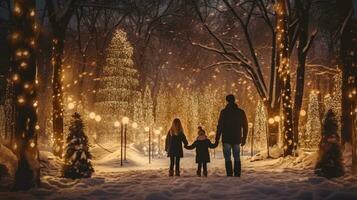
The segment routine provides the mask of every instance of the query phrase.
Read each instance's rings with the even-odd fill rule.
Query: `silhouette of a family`
[[[222,135],[222,144],[225,163],[226,175],[231,176],[240,177],[241,173],[240,146],[245,146],[248,130],[248,124],[245,112],[237,106],[234,95],[231,94],[226,96],[227,106],[221,110],[217,126],[215,141],[213,144],[207,137],[205,131],[202,127],[198,126],[198,135],[195,141],[190,145],[189,145],[183,130],[181,122],[178,118],[174,119],[166,137],[165,149],[170,160],[169,176],[180,176],[180,160],[183,156],[183,146],[187,149],[196,149],[197,176],[201,176],[203,168],[203,176],[207,176],[207,165],[210,161],[209,148],[216,148],[218,145]],[[233,154],[233,164],[232,161],[232,152]]]

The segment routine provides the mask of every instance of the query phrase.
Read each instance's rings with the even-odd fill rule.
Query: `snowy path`
[[[281,159],[254,162],[250,162],[246,160],[243,163],[243,176],[239,178],[232,177],[228,178],[224,176],[223,161],[221,158],[213,159],[209,167],[209,175],[207,178],[203,177],[196,177],[194,165],[192,156],[188,155],[182,162],[182,177],[167,177],[167,159],[154,160],[153,165],[133,166],[121,168],[117,158],[115,160],[111,159],[95,162],[96,172],[92,178],[73,181],[55,176],[43,176],[43,187],[24,193],[0,193],[0,199],[120,199],[128,199],[132,200],[141,199],[154,200],[177,199],[200,199],[204,200],[209,199],[270,199],[274,200],[285,199],[334,199],[339,200],[346,199],[357,200],[357,178],[350,176],[346,176],[336,180],[329,180],[314,176],[311,169],[300,170],[286,169],[282,167],[285,161]]]

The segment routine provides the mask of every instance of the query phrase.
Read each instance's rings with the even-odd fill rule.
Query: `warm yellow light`
[[[100,115],[96,115],[95,117],[95,121],[98,122],[102,121],[101,120],[101,116]]]
[[[135,122],[132,123],[132,128],[136,129],[137,127],[138,129],[138,124]]]
[[[90,112],[89,117],[91,119],[95,119],[96,115],[94,112]]]
[[[119,121],[115,121],[114,124],[115,127],[119,127],[120,126],[120,122]]]
[[[279,117],[278,115],[274,117],[274,121],[276,122],[280,122],[280,115]]]
[[[27,67],[27,63],[25,62],[21,62],[20,67],[24,67],[23,68]]]
[[[26,100],[22,97],[19,97],[18,99],[18,103],[23,104],[25,101]]]
[[[129,118],[127,117],[123,117],[122,120],[123,125],[124,124],[128,124],[129,122]]]
[[[306,111],[305,110],[301,110],[300,113],[301,116],[306,116]]]
[[[252,128],[253,127],[253,123],[249,122],[248,125],[249,128]]]
[[[149,132],[150,128],[148,127],[146,127],[144,128],[145,132]]]
[[[31,148],[34,148],[35,147],[35,143],[33,142],[31,142],[30,145]]]
[[[36,130],[39,130],[40,128],[39,124],[38,126],[37,124],[35,127]]]
[[[30,15],[31,17],[35,16],[35,11],[33,10],[31,10]]]
[[[155,128],[154,133],[155,135],[159,135],[160,134],[160,130],[156,129]]]
[[[20,14],[21,13],[21,9],[17,4],[14,9],[14,11],[16,14]]]
[[[274,118],[269,118],[268,121],[269,124],[273,124],[275,122]]]
[[[18,74],[14,74],[12,78],[13,80],[14,81],[20,80],[19,79],[19,75]]]
[[[74,109],[75,105],[74,103],[70,102],[68,105],[68,109],[70,110]]]

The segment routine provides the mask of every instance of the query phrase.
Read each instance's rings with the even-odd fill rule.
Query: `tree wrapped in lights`
[[[133,122],[135,122],[137,124],[142,124],[143,122],[143,102],[142,95],[141,91],[137,91],[134,95],[133,114]],[[137,141],[136,140],[139,132],[135,129],[131,131],[133,131],[132,138],[133,141]]]
[[[107,130],[98,135],[100,140],[101,134],[112,135],[115,130],[114,129],[113,122],[124,116],[126,116],[133,120],[133,100],[139,84],[137,71],[134,67],[132,57],[133,53],[133,49],[131,45],[127,40],[126,33],[121,30],[117,30],[112,39],[107,50],[106,64],[103,68],[99,81],[99,88],[96,94],[96,100],[95,104],[97,111],[102,117],[104,121],[99,128],[100,131]]]
[[[145,89],[143,97],[143,120],[145,125],[148,126],[152,126],[154,123],[153,106],[153,102],[151,92],[151,90],[148,84],[145,88]]]
[[[14,87],[14,95],[15,99],[14,103],[15,113],[14,117],[15,123],[15,141],[13,145],[13,149],[17,156],[18,160],[18,167],[16,170],[14,188],[16,190],[26,190],[32,187],[38,186],[40,182],[40,174],[38,158],[37,137],[36,129],[37,125],[37,117],[36,110],[38,105],[36,98],[36,44],[37,30],[38,28],[36,24],[36,0],[15,0],[12,16],[13,18],[13,26],[10,39],[12,47],[12,64],[13,70],[11,76],[11,80]]]
[[[343,74],[339,73],[334,76],[334,86],[332,95],[330,94],[326,95],[324,98],[324,110],[327,111],[331,109],[336,115],[337,120],[338,124],[338,133],[340,137],[341,135],[341,114],[342,90],[342,75]]]
[[[255,113],[254,126],[254,139],[253,137],[254,143],[254,148],[260,150],[266,150],[267,142],[267,123],[266,125],[267,118],[267,114],[264,105],[260,100],[257,105]]]
[[[72,115],[72,120],[69,129],[69,133],[66,140],[67,146],[66,144],[64,159],[64,163],[62,171],[64,177],[69,178],[75,179],[80,178],[87,178],[91,177],[91,176],[94,171],[90,159],[91,161],[92,156],[89,151],[89,147],[88,138],[84,132],[84,126],[81,117],[77,112]]]
[[[169,95],[166,87],[165,89],[163,85],[160,85],[160,87],[156,99],[157,97],[156,103],[157,101],[155,112],[155,118],[156,116],[155,122],[156,120],[155,124],[159,126],[164,128],[166,131],[170,125],[169,108],[170,103],[169,100]]]
[[[192,139],[196,138],[196,133],[197,127],[199,124],[199,114],[198,96],[197,92],[193,92],[189,95],[189,99],[188,99],[190,111],[188,112],[189,116],[188,123],[188,132],[191,140]],[[212,115],[214,115],[213,112]]]
[[[307,113],[307,118],[306,131],[302,136],[300,143],[303,148],[308,149],[316,149],[320,141],[321,125],[319,110],[318,94],[314,91],[312,91],[309,95],[309,101]]]
[[[281,82],[282,91],[281,91],[283,123],[282,131],[284,136],[284,156],[291,155],[294,148],[293,137],[293,133],[292,108],[291,89],[291,85],[290,81],[291,77],[290,61],[289,54],[289,37],[288,28],[289,30],[288,21],[288,13],[287,9],[286,0],[278,0],[275,5],[277,20],[276,33],[277,34],[276,41],[277,44],[278,62],[279,63],[278,68],[279,79]]]

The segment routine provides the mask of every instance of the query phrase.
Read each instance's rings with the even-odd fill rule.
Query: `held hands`
[[[241,146],[243,146],[247,143],[246,142],[244,139],[241,143]]]

